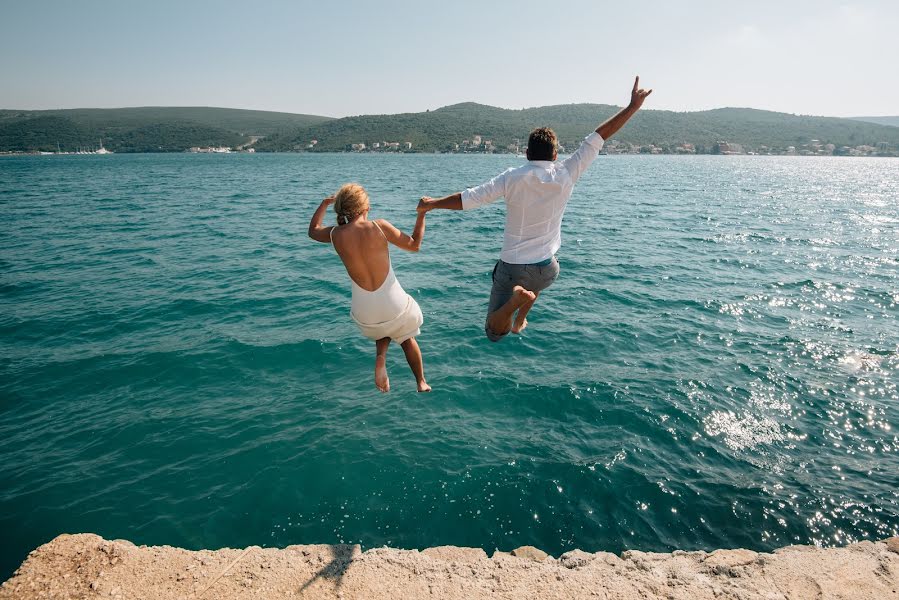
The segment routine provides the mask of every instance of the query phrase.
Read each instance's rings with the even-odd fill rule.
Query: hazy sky
[[[0,6],[0,108],[106,107],[160,105],[238,107],[336,116],[420,111],[467,100],[511,108],[578,102],[625,103],[634,73],[654,92],[645,107],[682,110],[743,106],[806,114],[845,116],[899,114],[899,71],[896,40],[899,33],[899,0],[833,2],[825,0],[639,2],[486,0],[420,1],[201,2],[157,0],[79,1],[3,0]]]

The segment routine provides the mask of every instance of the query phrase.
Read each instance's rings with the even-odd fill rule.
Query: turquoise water
[[[391,253],[399,279],[426,313],[420,341],[433,394],[419,396],[397,346],[389,352],[393,392],[383,396],[373,387],[373,344],[360,336],[349,318],[349,281],[331,248],[306,238],[308,220],[319,199],[350,179],[362,182],[372,194],[373,214],[410,229],[418,195],[452,193],[520,162],[512,156],[192,155],[0,158],[0,532],[0,575],[7,576],[32,548],[63,532],[88,531],[141,543],[201,547],[347,542],[410,548],[447,544],[509,549],[528,543],[550,551],[741,547],[768,549],[791,543],[829,545],[899,535],[899,162],[887,159],[601,156],[577,186],[564,222],[560,280],[540,298],[525,334],[493,345],[482,334],[491,271],[502,243],[502,204],[469,213],[432,213],[421,254]]]

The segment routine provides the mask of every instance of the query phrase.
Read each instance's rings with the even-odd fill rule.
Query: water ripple
[[[562,276],[540,299],[526,332],[494,346],[482,336],[491,273],[501,241],[502,207],[431,215],[421,254],[392,253],[395,271],[426,314],[420,341],[433,394],[417,396],[398,347],[388,351],[393,393],[381,396],[372,385],[373,350],[348,317],[349,282],[332,249],[306,240],[305,225],[318,201],[350,178],[368,186],[376,215],[409,229],[419,195],[451,193],[519,162],[512,156],[117,156],[107,157],[3,157],[0,164],[0,522],[7,541],[0,553],[0,575],[8,575],[30,549],[63,531],[95,531],[107,537],[194,547],[333,542],[410,547],[444,544],[507,548],[529,543],[550,551],[746,547],[763,550],[791,543],[838,544],[899,534],[899,207],[895,162],[881,159],[601,157],[578,184],[563,225]]]

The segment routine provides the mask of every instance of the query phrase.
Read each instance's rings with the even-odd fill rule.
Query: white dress
[[[374,291],[365,290],[350,278],[352,287],[351,316],[364,336],[374,340],[388,337],[399,344],[420,334],[420,327],[423,322],[423,315],[417,302],[402,288],[395,275],[391,263],[386,277],[382,284]],[[376,222],[378,229],[383,233]]]

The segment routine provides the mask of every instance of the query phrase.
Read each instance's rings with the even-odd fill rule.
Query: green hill
[[[97,148],[102,140],[105,147],[115,152],[181,152],[193,146],[235,146],[248,143],[250,139],[232,131],[191,122],[174,122],[154,123],[129,129],[124,127],[85,126],[71,119],[53,115],[45,115],[22,120],[7,122],[0,120],[0,151],[25,152],[44,151],[51,152],[59,149],[65,152],[71,152],[83,149]]]
[[[273,135],[256,144],[259,151],[287,151],[305,149],[311,140],[317,140],[315,151],[344,151],[353,143],[364,143],[369,147],[376,142],[411,142],[414,150],[429,151],[450,149],[475,135],[491,140],[496,148],[503,149],[517,138],[523,144],[533,127],[545,125],[555,129],[563,145],[572,149],[591,130],[619,109],[613,105],[575,104],[512,110],[471,103],[463,103],[421,113],[348,117]],[[685,142],[696,145],[698,151],[710,151],[718,140],[741,144],[747,149],[756,149],[762,146],[777,150],[808,143],[814,140],[839,146],[875,145],[883,141],[894,148],[899,145],[899,129],[849,119],[803,116],[744,108],[724,108],[697,112],[681,112],[644,110],[637,114],[615,139],[620,142],[641,146],[653,144],[668,151]]]
[[[49,115],[5,123],[0,120],[0,150],[16,152],[41,151],[56,151],[58,146],[65,150],[76,150],[81,147],[89,145],[90,139],[89,132],[72,121],[61,117]],[[97,144],[97,140],[92,143]]]
[[[427,112],[389,115],[367,115],[334,119],[319,116],[207,107],[149,107],[110,109],[67,109],[44,111],[0,110],[0,151],[54,151],[58,145],[65,152],[98,145],[101,137],[106,147],[116,152],[182,151],[193,146],[240,146],[262,136],[253,146],[260,151],[344,151],[361,142],[369,148],[380,142],[411,142],[413,152],[453,151],[475,136],[492,141],[492,147],[469,148],[474,151],[504,151],[517,140],[522,147],[534,126],[553,126],[566,149],[573,149],[587,133],[618,110],[617,106],[594,104],[569,104],[513,110],[466,102]],[[829,144],[839,147],[873,146],[882,154],[899,154],[899,127],[853,119],[805,116],[743,108],[725,108],[696,112],[641,110],[613,141],[626,150],[674,152],[684,143],[693,144],[697,152],[714,152],[718,141],[742,145],[745,150],[785,152],[791,145],[799,149],[815,140],[822,146]],[[608,144],[609,151],[615,151],[615,144]]]
[[[330,120],[329,117],[311,115],[252,110],[210,107],[134,107],[109,109],[87,108],[32,111],[28,110],[0,110],[0,124],[46,116],[55,116],[69,119],[76,124],[89,130],[122,131],[165,122],[189,122],[230,131],[244,135],[262,136],[285,130],[305,127]]]
[[[250,137],[266,136],[282,130],[294,130],[324,122],[331,118],[311,115],[210,107],[138,107],[109,109],[68,109],[33,111],[29,110],[0,110],[0,151],[26,152],[33,151],[55,151],[58,147],[64,151],[74,151],[80,148],[97,147],[102,139],[105,147],[115,152],[162,152],[183,151],[194,146],[235,146],[250,143]]]
[[[853,117],[853,121],[854,120],[873,123],[882,125],[886,125],[890,126],[899,127],[899,116],[875,116],[873,117]]]
[[[234,147],[249,142],[247,137],[226,130],[189,122],[177,122],[173,123],[159,123],[136,128],[122,133],[105,143],[106,147],[115,152],[180,152],[194,146],[202,147],[215,146]]]

